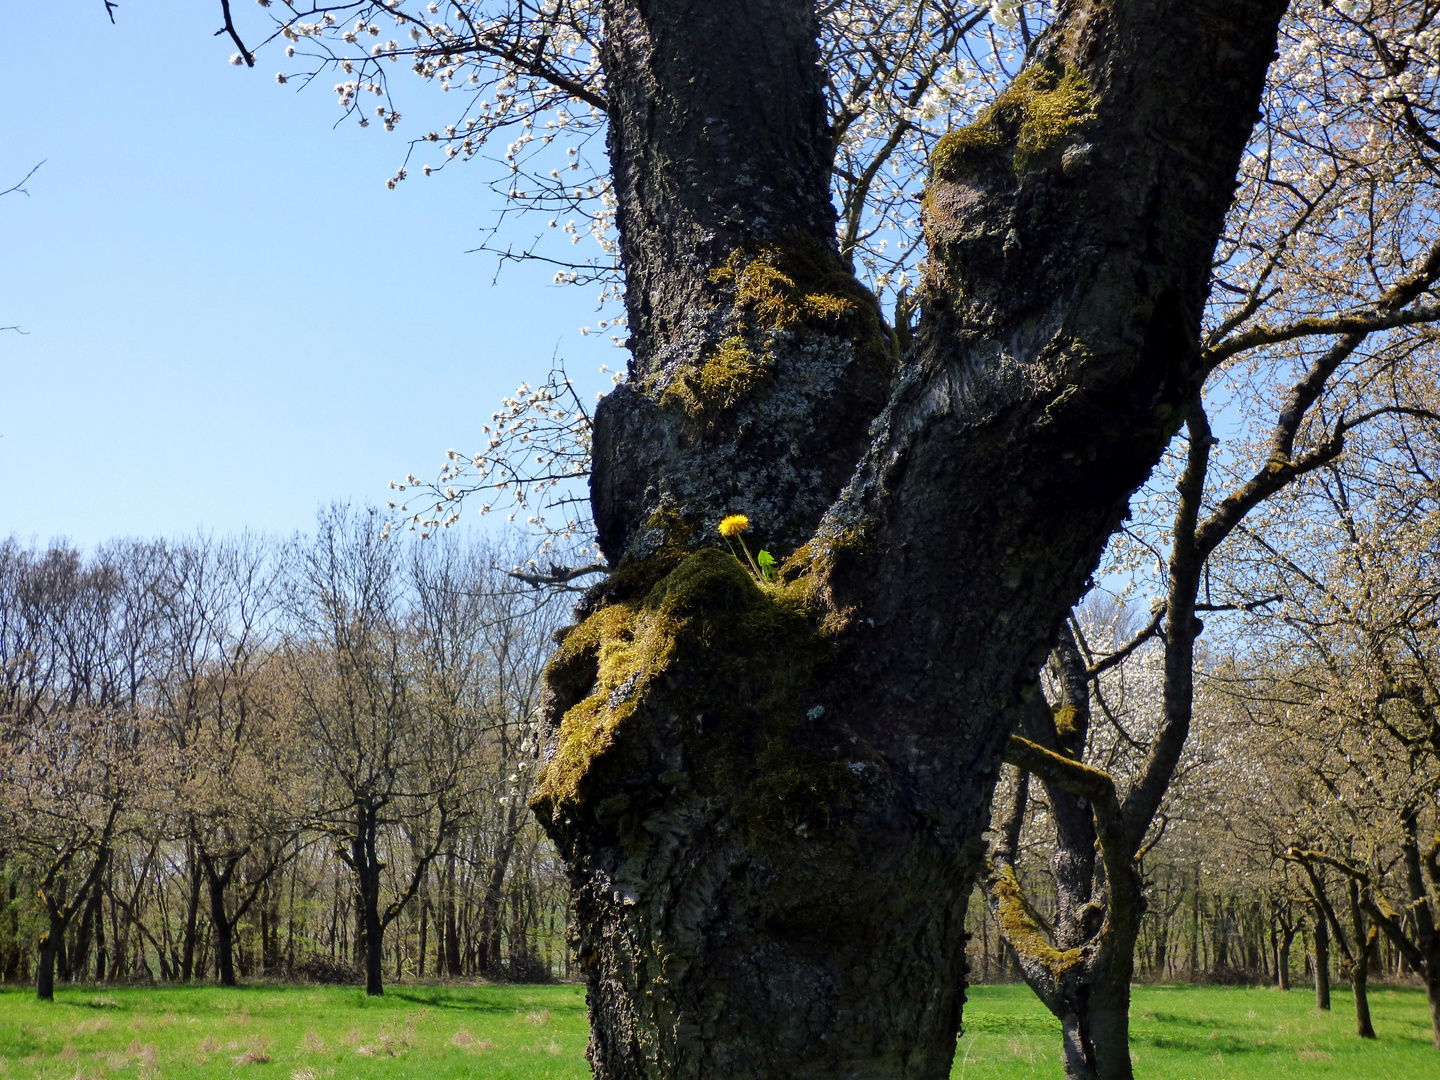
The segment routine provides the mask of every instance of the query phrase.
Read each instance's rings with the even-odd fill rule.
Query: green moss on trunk
[[[1004,937],[1024,959],[1042,965],[1057,985],[1069,974],[1083,965],[1085,953],[1082,947],[1059,951],[1049,942],[1029,908],[1011,865],[992,867],[989,884],[996,920]]]
[[[761,584],[729,554],[710,548],[692,553],[643,593],[603,607],[567,633],[546,674],[553,691],[574,701],[562,716],[555,754],[541,775],[533,804],[547,814],[622,806],[663,797],[659,765],[648,760],[655,724],[670,724],[684,753],[686,781],[698,790],[727,795],[735,822],[756,840],[771,845],[801,840],[856,804],[862,792],[881,778],[882,766],[855,747],[843,756],[832,747],[812,748],[805,732],[825,711],[809,705],[817,674],[830,657],[830,632],[836,624],[818,598],[814,560],[789,560],[783,581]]]
[[[843,266],[835,252],[824,249],[806,234],[794,234],[777,246],[767,246],[755,251],[734,250],[724,264],[709,271],[710,282],[731,288],[736,315],[735,331],[682,372],[661,395],[662,403],[698,418],[736,407],[762,387],[774,368],[772,349],[776,335],[815,332],[846,338],[888,377],[892,360],[889,341],[876,297]]]
[[[1036,64],[1022,71],[974,123],[946,134],[939,141],[931,156],[931,178],[958,181],[980,170],[984,163],[1009,151],[1016,176],[1049,159],[1087,121],[1094,117],[1090,86],[1083,73],[1071,65],[1059,70]]]

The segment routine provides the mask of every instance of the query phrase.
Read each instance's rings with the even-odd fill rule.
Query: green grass
[[[296,987],[80,988],[59,990],[54,1004],[40,1004],[26,988],[0,991],[0,1077],[49,1080],[196,1080],[240,1077],[256,1080],[459,1080],[581,1080],[590,1074],[583,1058],[586,1033],[583,990],[578,987],[399,987],[374,1000],[355,989]],[[1136,987],[1132,1011],[1133,1057],[1141,1080],[1245,1080],[1276,1077],[1357,1080],[1424,1080],[1440,1076],[1440,1054],[1431,1047],[1427,1005],[1419,990],[1378,988],[1370,995],[1379,1041],[1363,1043],[1354,1037],[1350,997],[1337,991],[1332,1013],[1318,1014],[1309,992],[1185,987]],[[1060,1077],[1058,1025],[1024,986],[972,987],[952,1076],[958,1080],[1055,1080]]]
[[[1335,990],[1329,1014],[1316,1011],[1312,990],[1303,986],[1285,994],[1277,990],[1181,986],[1136,986],[1132,992],[1131,1051],[1137,1077],[1146,1080],[1263,1080],[1275,1077],[1350,1080],[1426,1080],[1440,1076],[1440,1052],[1432,1047],[1428,1008],[1422,990],[1408,988],[1374,987],[1369,998],[1378,1041],[1360,1040],[1354,1034],[1353,1000],[1348,992]],[[1027,988],[1020,985],[971,988],[965,1012],[965,1036],[959,1041],[952,1077],[958,1080],[1051,1080],[1061,1077],[1059,1025]]]
[[[478,1077],[497,1080],[579,1080],[591,1074],[582,1054],[588,1036],[582,987],[399,987],[371,1000],[359,989],[318,987],[60,989],[53,1004],[36,1002],[29,990],[0,991],[0,1052],[4,1078],[141,1078],[191,1080],[231,1077],[294,1080],[441,1080]]]

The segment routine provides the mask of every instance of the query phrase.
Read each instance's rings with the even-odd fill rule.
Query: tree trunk
[[[1291,989],[1290,980],[1290,953],[1295,932],[1293,928],[1286,927],[1282,933],[1277,952],[1277,983],[1280,990],[1287,992]]]
[[[181,966],[181,979],[188,983],[193,977],[198,925],[198,916],[203,873],[192,842],[187,843],[187,855],[189,859],[189,870],[185,922],[183,936]]]
[[[63,950],[63,946],[66,923],[52,911],[48,917],[48,929],[39,939],[36,970],[36,991],[38,1000],[53,1001],[55,981],[57,952]]]
[[[365,930],[366,948],[365,952],[366,994],[370,996],[383,996],[383,934],[378,911],[370,907],[365,913]]]
[[[444,935],[437,935],[437,952],[443,943],[444,955],[444,972],[452,977],[459,977],[462,973],[461,955],[458,928],[456,888],[456,855],[453,849],[448,854],[445,880],[444,901]],[[437,969],[441,966],[437,956]]]
[[[501,967],[501,904],[507,872],[522,821],[517,800],[511,800],[504,830],[498,842],[482,901],[480,928],[479,971],[483,973],[498,971]]]
[[[108,959],[103,898],[103,891],[97,888],[95,899],[96,903],[96,908],[94,932],[95,936],[95,979],[97,983],[103,982],[107,979],[108,969]]]
[[[85,981],[90,967],[90,954],[96,913],[99,906],[97,893],[93,893],[85,903],[70,953],[70,961],[67,967],[66,981]]]
[[[1314,905],[1314,929],[1313,936],[1314,948],[1316,1009],[1327,1011],[1331,1009],[1330,981],[1330,954],[1328,925],[1321,905],[1317,901]]]
[[[1357,1035],[1362,1038],[1375,1039],[1376,1035],[1372,1024],[1368,1000],[1368,978],[1371,955],[1376,935],[1376,929],[1366,926],[1365,916],[1361,906],[1359,883],[1351,877],[1348,882],[1351,923],[1354,945],[1350,974],[1355,1006]]]
[[[362,803],[356,807],[356,824],[352,847],[352,865],[357,881],[357,921],[360,961],[366,971],[366,993],[370,996],[383,996],[383,929],[379,907],[379,898],[382,866],[379,861],[377,848],[378,810]]]
[[[207,865],[206,869],[211,909],[211,922],[214,929],[214,942],[218,980],[221,986],[232,987],[237,985],[234,962],[233,924],[225,910],[225,882]]]
[[[964,994],[964,919],[1002,750],[1053,636],[1205,376],[1197,339],[1212,257],[1274,45],[1281,0],[1073,0],[1035,51],[1036,67],[972,136],[942,144],[924,206],[930,253],[918,344],[890,383],[890,349],[875,301],[847,272],[836,250],[814,5],[796,0],[609,0],[604,9],[610,150],[634,357],[628,382],[606,397],[595,415],[592,496],[599,542],[617,572],[594,593],[548,669],[549,758],[534,804],[570,871],[592,1023],[590,1058],[598,1077],[948,1077]],[[732,511],[749,515],[753,541],[787,556],[778,585],[762,587],[717,543],[715,523]],[[1020,126],[1034,95],[1051,95],[1061,131],[1022,151]]]

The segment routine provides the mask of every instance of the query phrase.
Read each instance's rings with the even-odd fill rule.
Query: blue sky
[[[479,426],[520,381],[542,378],[557,350],[592,397],[609,382],[596,368],[624,360],[608,342],[578,332],[596,321],[596,288],[556,288],[544,266],[507,267],[496,285],[494,258],[470,253],[495,208],[479,161],[424,179],[416,168],[394,193],[383,185],[403,159],[407,138],[447,120],[449,99],[398,73],[400,129],[331,127],[340,111],[325,84],[299,93],[273,80],[284,60],[265,54],[254,71],[228,65],[233,46],[217,37],[219,5],[211,0],[122,0],[112,27],[99,0],[68,0],[63,4],[0,4],[0,189],[45,159],[23,194],[0,197],[0,325],[17,324],[29,333],[0,332],[0,536],[65,537],[85,547],[112,536],[304,530],[329,500],[382,501],[390,478],[435,474],[447,448],[477,444]]]

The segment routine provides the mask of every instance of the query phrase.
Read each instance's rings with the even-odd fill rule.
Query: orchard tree
[[[383,936],[419,891],[431,862],[473,812],[474,756],[486,733],[480,717],[458,707],[454,694],[461,672],[445,661],[445,642],[417,641],[407,618],[403,557],[400,548],[383,540],[374,513],[334,507],[321,514],[314,539],[294,541],[289,552],[290,576],[285,584],[287,620],[283,649],[285,696],[277,709],[289,710],[316,760],[310,771],[313,824],[334,839],[334,853],[354,874],[357,931],[369,995],[383,994]],[[414,856],[408,875],[392,876],[392,897],[382,903],[391,833],[398,828],[408,832]]]
[[[295,715],[277,705],[279,679],[268,631],[275,611],[273,551],[253,536],[233,541],[196,540],[173,548],[166,611],[166,676],[158,681],[159,711],[175,752],[175,765],[154,816],[174,821],[170,833],[185,839],[192,885],[187,907],[181,969],[187,976],[192,967],[197,906],[202,878],[209,897],[216,967],[220,985],[235,986],[234,930],[280,867],[307,815],[302,803],[305,771]]]
[[[594,414],[591,492],[597,541],[613,572],[587,599],[549,668],[548,761],[533,802],[570,867],[593,1022],[590,1055],[598,1075],[948,1076],[963,997],[965,903],[978,870],[991,790],[1008,735],[1037,693],[1034,676],[1137,489],[1183,422],[1195,423],[1203,381],[1229,357],[1203,322],[1215,263],[1245,272],[1219,336],[1246,325],[1249,345],[1316,335],[1339,339],[1412,321],[1434,278],[1412,235],[1337,307],[1317,289],[1278,298],[1265,282],[1291,239],[1256,226],[1218,250],[1285,6],[1280,0],[1068,0],[1042,30],[1020,4],[1000,4],[978,32],[1014,30],[1017,52],[954,68],[967,92],[994,100],[977,113],[962,99],[948,115],[973,121],[927,143],[919,219],[926,251],[912,334],[908,294],[891,326],[856,269],[857,232],[836,218],[834,194],[901,164],[882,150],[924,127],[923,81],[883,49],[834,47],[877,29],[862,16],[910,7],[773,0],[431,5],[424,10],[393,2],[279,11],[283,36],[352,75],[337,88],[347,109],[371,92],[384,128],[401,121],[375,71],[403,54],[425,78],[480,86],[470,117],[427,140],[465,157],[508,126],[515,135],[501,160],[507,196],[592,200],[589,223],[619,259],[631,356],[625,379]],[[605,135],[608,161],[593,184],[522,172],[529,154],[543,155],[572,107]],[[1384,62],[1372,93],[1402,115],[1426,80],[1428,38]],[[733,516],[781,565],[758,581],[722,548],[716,524]],[[844,120],[843,103],[904,99],[895,127]],[[872,132],[880,168],[855,170],[843,143],[846,130]],[[908,202],[895,221],[871,192],[860,220],[915,227]],[[608,266],[561,270],[604,280]],[[913,40],[929,47],[925,6]]]
[[[164,561],[161,545],[117,543],[105,546],[88,562],[62,544],[43,552],[24,551],[12,541],[0,548],[0,649],[7,666],[0,703],[0,835],[7,851],[18,853],[32,867],[43,915],[36,970],[37,997],[53,1000],[55,974],[68,981],[88,962],[91,935],[102,912],[100,886],[120,834],[130,828],[145,765],[163,768],[167,759],[155,736],[154,714],[149,697]],[[67,934],[77,914],[81,920],[73,951],[67,949]]]
[[[1433,481],[1440,458],[1440,417],[1434,352],[1422,349],[1407,377],[1388,386],[1402,407],[1359,436],[1351,452],[1309,479],[1278,511],[1296,524],[1288,533],[1252,539],[1248,585],[1278,592],[1285,602],[1258,625],[1255,660],[1269,676],[1272,698],[1284,704],[1279,736],[1291,750],[1294,775],[1280,774],[1274,785],[1294,791],[1285,819],[1292,833],[1287,856],[1305,870],[1317,908],[1349,963],[1359,1008],[1368,971],[1368,940],[1382,932],[1425,983],[1440,1049],[1440,911],[1435,900],[1440,880],[1440,705],[1435,658],[1440,641],[1440,579],[1436,572],[1436,526],[1440,519]],[[1327,877],[1332,891],[1349,897],[1337,914],[1327,894]],[[1368,1033],[1368,1015],[1356,1015],[1361,1035]]]

